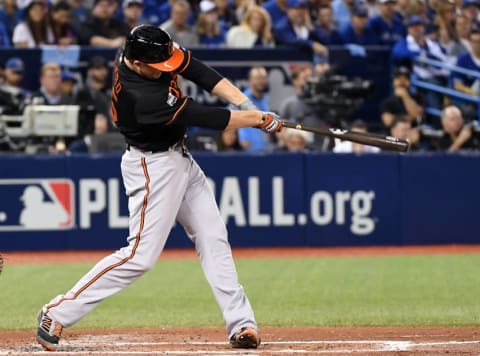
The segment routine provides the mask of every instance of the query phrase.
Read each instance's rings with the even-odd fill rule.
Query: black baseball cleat
[[[261,339],[257,331],[250,327],[243,327],[233,335],[230,339],[230,343],[233,348],[256,348],[261,344]]]
[[[49,351],[56,351],[57,349],[63,328],[63,326],[54,320],[45,313],[43,309],[38,313],[38,325],[36,337],[37,342],[45,349]]]

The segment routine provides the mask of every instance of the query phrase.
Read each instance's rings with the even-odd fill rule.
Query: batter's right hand
[[[263,115],[262,120],[262,124],[261,124],[257,127],[261,129],[265,132],[268,133],[280,132],[283,126],[279,116],[275,113],[271,112],[264,112]]]

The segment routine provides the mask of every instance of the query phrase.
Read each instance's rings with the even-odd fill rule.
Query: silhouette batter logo
[[[0,231],[44,230],[58,230],[69,229],[74,226],[74,196],[73,181],[66,179],[5,179],[0,181],[0,194],[2,198],[0,202]]]

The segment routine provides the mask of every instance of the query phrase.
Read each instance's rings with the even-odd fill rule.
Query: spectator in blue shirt
[[[425,34],[425,22],[421,16],[415,15],[409,18],[407,22],[408,34],[406,38],[400,41],[394,46],[392,55],[394,63],[401,64],[413,65],[413,74],[422,80],[432,84],[446,86],[446,78],[449,74],[448,70],[438,68],[430,65],[420,64],[414,61],[417,57],[430,59],[442,62],[447,62],[447,58],[439,44],[430,40]],[[432,91],[425,92],[425,99],[428,106],[439,109],[443,107],[442,96]]]
[[[199,5],[200,7],[200,14],[198,15],[196,27],[197,32],[199,35],[199,41],[200,45],[208,47],[216,47],[221,46],[225,44],[225,32],[221,26],[218,17],[218,13],[216,4],[211,0],[202,0]]]
[[[287,0],[267,0],[263,5],[263,6],[267,11],[270,15],[272,23],[275,24],[283,20],[287,17]]]
[[[395,9],[396,0],[380,0],[380,14],[370,19],[369,26],[378,38],[381,44],[392,46],[398,41],[406,36],[406,28],[400,18],[396,16]]]
[[[148,24],[159,25],[168,20],[171,11],[169,1],[159,0],[144,0],[144,7],[143,14]],[[168,9],[163,10],[163,6],[168,6]],[[161,14],[160,12],[161,7],[163,12]]]
[[[25,75],[25,65],[22,59],[18,57],[10,57],[5,64],[4,77],[5,75],[5,82],[3,85],[3,89],[13,94],[18,98],[24,100],[30,97],[32,93],[21,85]]]
[[[244,91],[244,93],[251,102],[261,111],[270,111],[268,91],[268,74],[265,68],[256,66],[250,69],[248,77],[249,83],[249,88]],[[269,149],[268,136],[261,130],[254,128],[240,128],[238,131],[239,143],[246,152],[263,152]]]
[[[355,4],[355,0],[333,0],[332,4],[333,14],[334,20],[338,29],[340,30],[344,27],[351,23],[351,12]]]
[[[15,26],[20,20],[20,13],[17,6],[16,0],[4,0],[0,6],[0,22],[6,30],[8,35],[9,41],[12,37]]]
[[[293,46],[301,50],[306,50],[313,52],[314,56],[314,61],[320,61],[320,58],[326,58],[328,54],[328,49],[314,37],[308,26],[309,15],[307,11],[307,0],[288,0],[287,5],[288,5],[287,15],[288,16],[278,23],[274,29],[275,40],[278,45],[284,45]]]
[[[161,0],[150,0],[145,2],[145,7],[143,15],[148,21],[148,23],[155,25],[160,25],[166,22],[171,18],[171,14],[173,10],[172,6],[177,0],[167,0],[169,1]],[[196,12],[194,7],[189,13],[187,23],[191,25],[195,24],[196,18]]]
[[[78,31],[82,24],[83,24],[89,19],[91,10],[86,5],[83,0],[68,0],[69,5],[71,6],[70,19],[72,26]]]
[[[464,53],[458,57],[456,64],[458,67],[480,73],[480,29],[473,29],[470,35],[471,52]],[[454,81],[453,83],[455,89],[467,94],[478,96],[480,82],[478,78],[464,74],[458,73],[452,73]]]
[[[480,5],[480,0],[463,0],[463,12],[472,20],[473,26],[478,27],[480,27],[480,13],[479,9]]]
[[[7,29],[4,23],[0,23],[0,47],[3,48],[7,48],[11,47],[11,43],[9,34]]]
[[[399,64],[411,63],[416,57],[421,57],[439,61],[446,61],[446,57],[440,46],[436,43],[428,39],[425,35],[425,23],[422,17],[417,15],[408,18],[407,25],[408,34],[406,38],[398,42],[393,48],[393,61]],[[446,76],[445,72],[439,71],[430,66],[413,64],[413,73],[422,79],[430,79],[439,76]]]
[[[395,6],[395,17],[403,23],[405,23],[406,18],[408,17],[407,14],[412,13],[411,7],[410,0],[397,0]]]
[[[368,45],[378,45],[379,41],[377,37],[373,31],[367,26],[368,18],[368,10],[364,5],[359,5],[353,8],[352,15],[352,19],[351,23],[339,31],[339,35],[341,40],[344,44],[356,44],[365,46]]]
[[[336,28],[333,19],[333,14],[332,9],[330,5],[323,5],[318,8],[317,14],[317,20],[314,24],[314,28],[312,34],[313,38],[319,42],[328,45],[342,44]]]
[[[223,31],[227,32],[231,27],[238,24],[239,22],[236,15],[233,2],[231,2],[228,0],[214,0],[217,7],[218,16],[220,25]]]

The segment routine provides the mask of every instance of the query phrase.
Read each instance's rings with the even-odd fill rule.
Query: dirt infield
[[[64,333],[57,355],[262,355],[349,355],[480,355],[480,328],[476,327],[317,327],[263,327],[261,331],[263,341],[258,350],[232,350],[226,340],[225,330],[220,328],[169,328],[122,330],[87,330],[67,329]],[[367,256],[390,255],[431,254],[480,254],[480,246],[448,246],[343,248],[257,249],[234,249],[235,258],[289,257],[294,258],[338,256]],[[95,262],[110,252],[106,251],[93,252],[89,251],[83,253],[77,251],[64,253],[54,252],[4,253],[5,264],[40,263]],[[32,331],[0,331],[0,355],[28,355],[45,354],[35,342]],[[160,259],[188,259],[197,258],[194,250],[166,250]]]
[[[424,327],[412,328],[401,327],[393,328],[376,328],[368,327],[346,328],[311,328],[287,327],[280,328],[266,327],[261,329],[263,341],[258,350],[232,350],[225,339],[225,330],[216,328],[190,329],[168,328],[138,330],[66,330],[56,355],[214,355],[258,355],[262,356],[273,355],[344,355],[348,354],[367,355],[478,355],[480,351],[480,332],[478,328],[428,328]],[[41,347],[34,342],[33,332],[0,332],[0,355],[34,355],[43,353]]]

